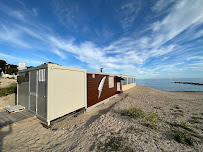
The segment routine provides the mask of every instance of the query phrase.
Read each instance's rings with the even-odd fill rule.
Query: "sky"
[[[123,74],[136,76],[138,79],[151,78],[203,78],[203,0],[119,0],[28,0],[0,0],[0,59],[6,60],[9,64],[18,64],[18,62],[25,62],[27,66],[37,66],[46,62],[53,62],[65,66],[86,69],[89,71],[100,71],[101,67],[105,73]]]

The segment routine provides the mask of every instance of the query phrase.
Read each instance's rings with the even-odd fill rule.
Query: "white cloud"
[[[38,10],[36,8],[32,8],[32,13],[33,11],[34,16],[38,16]]]
[[[23,2],[19,0],[14,0],[17,2],[22,6],[25,8],[26,7],[24,3]]]
[[[23,62],[33,65],[38,65],[44,63],[41,61],[35,60],[23,58],[9,55],[2,53],[0,53],[0,55],[1,59],[5,60],[9,63],[12,63],[13,61],[18,62]]]
[[[54,11],[54,12],[59,20],[61,24],[70,29],[79,30],[78,27],[79,25],[77,24],[78,18],[79,6],[76,4],[71,3],[73,4],[71,5],[65,5],[67,4],[66,1],[54,1],[53,5]]]
[[[41,40],[43,40],[43,39],[40,33],[34,31],[28,28],[22,26],[16,25],[16,26],[20,31],[24,31],[25,32],[31,36]]]
[[[16,19],[23,21],[25,21],[25,17],[24,16],[20,11],[14,10],[12,11],[11,11],[8,13]]]
[[[129,2],[129,1],[127,2],[121,6],[122,7],[118,10],[121,18],[121,22],[120,20],[123,29],[124,31],[128,30],[128,27],[129,29],[135,20],[137,16],[139,11],[140,11],[141,7],[141,1],[131,1]]]
[[[199,34],[196,29],[202,22],[202,16],[203,12],[202,10],[203,2],[198,0],[194,2],[193,7],[191,7],[190,1],[183,1],[177,2],[166,17],[164,19],[151,24],[152,33],[150,34],[137,37],[133,34],[127,37],[122,37],[116,41],[110,43],[110,44],[103,47],[99,46],[95,43],[90,41],[84,41],[77,44],[75,39],[58,37],[53,32],[46,32],[49,30],[39,30],[41,25],[30,22],[24,25],[16,25],[9,26],[2,24],[2,30],[0,30],[0,39],[6,42],[12,43],[22,47],[31,47],[31,45],[23,36],[28,35],[39,41],[39,45],[46,44],[45,51],[50,50],[62,59],[66,59],[66,52],[70,53],[77,59],[87,64],[91,68],[97,70],[101,67],[105,68],[105,71],[114,71],[120,73],[132,74],[135,75],[135,73],[142,75],[160,75],[160,71],[179,71],[178,66],[182,64],[182,60],[172,64],[167,64],[161,65],[163,61],[171,57],[171,55],[176,55],[181,52],[185,52],[185,48],[180,48],[177,42],[183,41],[186,36],[179,38],[179,40],[171,44],[163,44],[174,38],[182,32],[191,27],[190,36],[199,37],[203,34],[200,30]],[[133,1],[132,3],[128,3],[122,6],[123,11],[127,9],[129,14],[124,15],[124,22],[126,22],[122,27],[127,28],[135,21],[135,17],[131,16],[135,10]],[[159,65],[153,65],[153,63],[149,63],[152,57],[156,63]],[[4,54],[4,58],[12,58]],[[71,10],[69,13],[66,17],[71,16]],[[195,56],[191,57],[189,60],[195,59]],[[179,58],[184,57],[184,55],[180,55]],[[20,20],[21,17],[17,15]],[[188,18],[184,19],[186,15]],[[22,19],[26,19],[23,16]],[[21,58],[17,59],[21,61]]]
[[[16,45],[23,46],[21,47],[31,48],[31,46],[27,43],[25,42],[21,36],[22,36],[22,33],[19,31],[14,29],[1,24],[2,28],[2,30],[0,30],[0,39],[5,42],[10,42]]]
[[[158,0],[154,6],[152,7],[152,11],[159,12],[165,9],[173,2],[175,1],[173,0]]]
[[[63,59],[66,59],[66,56],[63,52],[56,49],[55,49],[52,51]]]
[[[153,46],[161,45],[166,42],[172,39],[179,34],[185,30],[190,26],[194,24],[198,23],[203,20],[203,11],[202,7],[203,5],[203,1],[201,0],[192,1],[188,1],[184,0],[186,1],[179,1],[170,12],[161,22],[159,21],[153,24],[153,28],[154,34],[153,32],[154,37],[152,45]]]

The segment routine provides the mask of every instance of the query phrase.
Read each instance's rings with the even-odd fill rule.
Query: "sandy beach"
[[[137,86],[129,90],[110,100],[106,103],[99,106],[88,112],[81,114],[76,117],[68,118],[55,124],[50,128],[45,128],[36,117],[29,118],[19,122],[0,128],[0,144],[1,150],[5,152],[19,151],[21,152],[26,151],[76,151],[80,152],[91,151],[111,151],[112,145],[120,151],[203,151],[203,129],[202,125],[203,121],[203,92],[173,92],[161,91],[142,86]],[[133,107],[142,109],[146,113],[155,113],[157,117],[157,122],[153,128],[147,125],[145,118],[134,119],[123,114],[124,110]],[[186,122],[188,127],[193,134],[195,142],[194,146],[190,146],[183,144],[177,142],[171,132],[174,129],[185,129],[180,124],[182,122]],[[15,101],[14,94],[0,98],[0,105],[1,109],[6,106],[14,104]],[[115,147],[114,143],[116,143],[122,148]]]

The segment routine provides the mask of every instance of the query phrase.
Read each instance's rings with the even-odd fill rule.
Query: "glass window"
[[[38,74],[39,80],[39,82],[45,82],[45,69],[40,69]]]
[[[131,78],[128,78],[128,84],[129,84],[133,83],[131,82]]]
[[[123,80],[123,85],[126,85],[127,83],[127,78],[125,77],[121,77],[125,80]]]
[[[113,88],[114,86],[114,76],[109,76],[109,88]]]

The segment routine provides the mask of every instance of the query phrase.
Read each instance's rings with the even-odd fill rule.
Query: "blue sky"
[[[156,1],[140,0],[135,0],[131,1],[127,0],[70,0],[38,0],[31,0],[27,1],[19,0],[0,0],[0,59],[5,59],[8,63],[17,64],[25,61],[27,66],[36,66],[46,62],[54,62],[66,66],[86,69],[93,71],[99,71],[100,67],[104,67],[104,72],[112,73],[133,75],[139,78],[167,78],[171,77],[180,78],[203,78],[203,0],[161,0]]]

